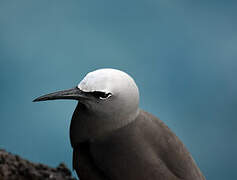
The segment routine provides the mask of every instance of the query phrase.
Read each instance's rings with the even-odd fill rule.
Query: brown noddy
[[[88,73],[76,88],[53,93],[42,96],[33,101],[42,101],[60,99],[71,99],[78,100],[78,104],[73,114],[70,127],[70,138],[73,149],[73,168],[75,169],[80,180],[206,180],[200,170],[184,145],[174,133],[159,119],[151,114],[146,112],[139,108],[139,91],[135,82],[129,75],[119,70],[111,69],[101,69]]]

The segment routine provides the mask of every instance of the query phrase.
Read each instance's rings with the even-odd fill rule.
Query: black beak
[[[64,90],[48,94],[41,96],[33,100],[33,102],[42,101],[52,100],[63,99],[80,100],[84,100],[89,99],[89,97],[78,88],[76,87],[77,88],[67,89],[69,90]]]

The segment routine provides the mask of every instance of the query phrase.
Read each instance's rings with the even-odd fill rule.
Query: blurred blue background
[[[70,119],[76,105],[76,101],[56,101],[37,103],[31,103],[35,97],[51,92],[76,86],[87,72],[100,68],[107,67],[117,68],[126,71],[134,77],[140,89],[141,99],[140,106],[159,117],[175,132],[186,145],[204,174],[209,180],[237,179],[237,142],[237,120],[237,27],[237,1],[203,0],[196,1],[180,0],[122,0],[118,1],[108,0],[73,0],[69,1],[51,0],[32,1],[28,0],[1,0],[0,5],[0,103],[0,147],[34,161],[56,166],[59,162],[64,161],[72,170],[71,161],[72,151],[69,140],[69,129]]]

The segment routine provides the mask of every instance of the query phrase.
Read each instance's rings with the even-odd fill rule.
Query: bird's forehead
[[[119,70],[105,69],[100,69],[102,70],[98,70],[88,73],[80,83],[79,82],[78,88],[79,88],[83,91],[89,92],[94,91],[98,91],[109,92],[113,92],[117,83],[121,83],[123,79],[122,76],[121,72],[117,71]]]

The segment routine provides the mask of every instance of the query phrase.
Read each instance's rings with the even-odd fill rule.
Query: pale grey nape
[[[206,180],[199,169],[184,145],[178,138],[162,121],[150,114],[140,109],[139,108],[139,91],[134,80],[127,74],[121,71],[113,69],[100,69],[89,73],[85,77],[76,88],[71,89],[49,94],[35,99],[35,101],[39,101],[59,99],[74,99],[79,101],[73,115],[70,127],[70,138],[73,149],[73,166],[81,180],[177,180]]]

